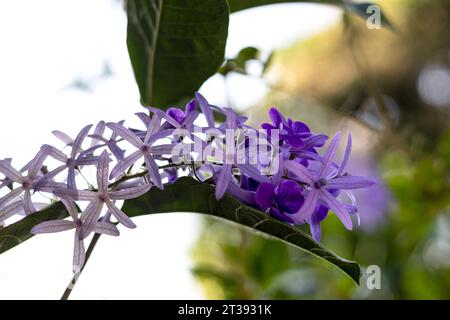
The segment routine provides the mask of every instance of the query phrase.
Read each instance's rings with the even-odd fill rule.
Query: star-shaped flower
[[[6,178],[10,179],[10,181],[20,184],[20,186],[14,189],[0,199],[0,208],[4,207],[23,193],[23,200],[21,200],[24,212],[28,215],[36,211],[36,209],[31,199],[32,190],[36,191],[40,190],[44,191],[48,191],[45,184],[37,188],[36,183],[39,178],[39,172],[42,167],[42,165],[48,154],[40,150],[31,162],[28,167],[26,176],[12,167],[10,161],[6,160],[0,160],[0,172],[4,174]]]
[[[71,145],[71,151],[69,156],[67,156],[61,151],[50,145],[43,145],[41,148],[46,154],[63,163],[62,165],[44,175],[38,185],[43,185],[60,173],[67,169],[67,185],[69,189],[76,189],[76,180],[75,182],[76,169],[80,166],[97,164],[98,160],[98,157],[90,155],[84,156],[80,154],[82,144],[89,132],[92,125],[88,125],[81,130],[74,141]]]
[[[162,181],[158,166],[153,156],[157,155],[170,154],[173,148],[172,144],[161,145],[153,146],[155,142],[168,136],[173,132],[173,129],[158,130],[160,129],[159,125],[160,119],[159,117],[154,117],[155,120],[149,126],[143,141],[134,133],[129,129],[118,123],[109,123],[106,125],[118,135],[138,149],[138,150],[126,157],[115,166],[111,172],[110,178],[113,179],[117,177],[124,172],[143,156],[147,168],[150,181],[155,184],[158,188],[163,189]]]
[[[338,190],[349,190],[369,187],[374,185],[374,181],[365,177],[353,176],[343,173],[348,160],[351,148],[351,136],[349,135],[347,145],[341,165],[338,168],[333,162],[333,158],[336,152],[340,139],[340,133],[337,133],[331,141],[328,149],[325,153],[317,171],[311,171],[298,162],[291,160],[284,161],[284,168],[288,170],[293,176],[293,178],[308,186],[309,190],[303,205],[297,213],[292,218],[297,224],[310,218],[318,204],[323,203],[335,213],[347,229],[352,229],[352,223],[349,210],[347,206],[336,199],[332,192]]]
[[[33,227],[31,231],[33,234],[52,233],[60,232],[75,229],[73,263],[73,269],[74,273],[79,272],[83,266],[85,261],[85,250],[84,243],[80,235],[80,233],[84,224],[83,220],[79,218],[78,211],[73,201],[62,197],[61,201],[65,206],[69,213],[72,220],[71,221],[65,220],[55,220],[43,222]],[[119,236],[119,231],[115,225],[106,221],[99,221],[94,225],[93,232],[98,233],[114,236]]]
[[[146,192],[150,189],[151,185],[141,185],[116,191],[109,191],[109,157],[108,153],[105,149],[100,157],[97,167],[97,177],[98,191],[93,191],[66,189],[58,189],[54,191],[57,196],[74,200],[85,201],[90,202],[82,214],[80,219],[84,222],[80,230],[80,240],[85,238],[94,230],[104,206],[105,204],[111,213],[120,223],[129,228],[135,228],[136,226],[129,217],[116,206],[114,200],[124,200],[138,197]]]

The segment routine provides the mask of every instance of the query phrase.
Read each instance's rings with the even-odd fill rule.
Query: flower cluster
[[[74,256],[73,260],[74,272],[78,272],[84,264],[85,256],[84,240],[94,232],[115,236],[119,235],[117,223],[129,228],[134,228],[136,224],[121,210],[118,202],[139,197],[153,187],[162,189],[182,175],[187,175],[215,186],[216,199],[220,199],[226,192],[245,203],[289,224],[309,224],[313,238],[317,240],[321,238],[320,225],[330,210],[335,213],[347,229],[353,229],[352,216],[357,217],[357,206],[351,190],[370,186],[375,183],[367,178],[350,175],[346,170],[352,143],[350,134],[341,163],[334,160],[340,141],[339,133],[332,138],[325,152],[317,151],[326,144],[328,139],[326,135],[312,133],[304,123],[287,119],[274,107],[269,112],[271,123],[264,123],[258,131],[246,124],[246,118],[237,114],[232,110],[211,105],[199,93],[186,105],[185,110],[171,108],[166,111],[149,107],[149,115],[141,113],[136,114],[141,123],[141,129],[126,126],[124,121],[116,123],[99,122],[96,126],[88,125],[73,139],[58,130],[52,133],[66,145],[62,150],[50,145],[43,145],[32,161],[18,171],[13,167],[10,159],[0,160],[0,173],[4,174],[0,182],[0,225],[19,215],[30,215],[50,204],[34,200],[39,196],[52,202],[61,201],[68,210],[71,220],[59,220],[43,222],[35,226],[32,231],[36,234],[75,230]],[[97,181],[89,181],[87,173],[94,171]],[[216,122],[217,114],[225,120],[221,123]]]

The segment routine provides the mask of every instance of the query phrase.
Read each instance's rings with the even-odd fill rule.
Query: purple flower
[[[67,199],[62,196],[61,201],[67,209],[73,221],[61,220],[55,220],[43,222],[33,227],[31,232],[35,234],[50,233],[60,232],[75,229],[73,262],[73,269],[74,273],[79,272],[83,266],[85,261],[85,249],[83,241],[80,235],[80,233],[84,224],[83,220],[78,217],[78,211],[73,201]],[[94,226],[93,232],[115,236],[119,236],[119,231],[114,224],[104,221],[98,221]]]
[[[311,171],[298,162],[291,160],[284,161],[284,168],[288,170],[296,180],[308,186],[308,192],[303,205],[297,213],[293,216],[293,220],[297,223],[299,223],[310,218],[318,204],[324,204],[332,210],[336,214],[347,229],[352,229],[352,223],[349,208],[344,204],[337,200],[332,193],[338,190],[349,190],[369,187],[373,185],[375,181],[363,177],[353,176],[346,174],[342,175],[344,169],[347,163],[351,147],[351,136],[349,135],[347,145],[341,165],[338,168],[332,161],[337,149],[340,138],[340,133],[337,133],[332,140],[328,149],[325,153],[317,171]]]
[[[24,192],[23,200],[21,201],[25,214],[30,214],[36,211],[36,209],[31,199],[31,190],[40,190],[45,191],[45,185],[42,185],[39,189],[35,187],[35,185],[39,177],[39,172],[47,155],[41,150],[37,154],[30,164],[27,170],[27,175],[24,175],[12,167],[10,161],[6,160],[0,160],[0,172],[4,174],[6,178],[10,179],[10,181],[20,184],[20,186],[14,189],[0,199],[0,208],[4,207]],[[12,212],[16,212],[16,210],[9,207],[9,211],[8,215]]]
[[[90,148],[80,153],[80,158],[93,154],[95,150],[104,147],[108,147],[108,148],[116,158],[118,161],[122,161],[124,158],[124,152],[117,144],[120,140],[117,139],[117,134],[113,131],[109,138],[103,137],[104,131],[106,125],[104,121],[100,121],[97,125],[95,130],[93,134],[88,136],[93,139],[92,140]],[[119,124],[123,124],[125,122],[120,120]],[[98,144],[99,140],[103,143]]]
[[[89,132],[92,125],[88,125],[81,130],[74,141],[71,145],[71,151],[69,156],[66,156],[63,152],[52,146],[48,145],[44,145],[40,148],[46,154],[63,163],[62,165],[49,172],[39,181],[38,186],[44,185],[60,173],[67,169],[67,184],[69,189],[76,189],[76,179],[75,181],[76,170],[79,166],[92,165],[98,163],[98,157],[90,155],[86,155],[80,154],[82,144]]]
[[[293,147],[303,147],[305,144],[304,139],[308,138],[312,135],[310,130],[308,126],[302,122],[298,121],[294,121],[288,118],[287,121],[284,117],[276,108],[271,108],[269,111],[269,115],[271,119],[272,124],[264,123],[260,126],[264,129],[268,131],[268,135],[270,135],[270,130],[279,130],[279,134],[280,144],[284,142]]]
[[[116,133],[138,149],[138,150],[125,158],[116,165],[111,172],[111,179],[114,179],[124,172],[137,161],[144,156],[145,163],[147,168],[150,181],[155,184],[158,188],[163,189],[163,185],[161,179],[158,166],[153,156],[155,155],[170,154],[173,148],[172,144],[153,146],[154,143],[158,140],[168,136],[174,131],[171,129],[167,129],[159,131],[159,117],[154,115],[153,122],[147,130],[145,137],[143,142],[134,132],[117,123],[108,123],[107,126]]]
[[[269,183],[261,183],[256,190],[256,202],[262,211],[268,212],[272,216],[282,221],[292,223],[296,222],[289,216],[298,212],[304,201],[301,189],[297,182],[290,180],[283,180],[276,185]]]
[[[106,149],[101,155],[97,167],[97,178],[98,190],[94,191],[65,189],[55,189],[54,194],[62,198],[68,198],[72,200],[86,201],[90,202],[80,217],[83,223],[80,229],[80,240],[84,239],[94,230],[100,216],[103,207],[105,204],[111,213],[120,223],[129,228],[135,228],[136,226],[128,216],[124,213],[115,205],[114,201],[119,200],[123,200],[135,198],[145,193],[150,189],[151,185],[141,185],[116,191],[109,191],[108,177],[109,173],[109,157]]]

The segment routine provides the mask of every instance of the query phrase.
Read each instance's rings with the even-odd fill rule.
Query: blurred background
[[[275,105],[289,117],[308,123],[313,131],[332,135],[335,131],[351,132],[354,138],[354,149],[350,166],[352,173],[372,176],[380,181],[378,187],[356,193],[362,224],[353,232],[346,231],[332,214],[323,224],[323,244],[341,256],[358,262],[364,267],[377,264],[381,271],[381,289],[368,290],[363,276],[361,287],[357,287],[335,267],[286,245],[221,221],[190,214],[176,214],[137,218],[137,230],[123,230],[120,238],[105,238],[100,241],[73,294],[73,298],[269,299],[274,298],[297,299],[450,299],[450,0],[382,0],[374,2],[380,5],[391,24],[390,28],[370,30],[362,18],[350,16],[333,6],[302,4],[273,5],[240,12],[231,16],[226,56],[229,60],[221,71],[206,82],[200,91],[214,104],[230,106],[247,115],[255,126],[267,120],[267,110]],[[45,1],[0,2],[0,113],[2,120],[0,146],[0,158],[13,157],[17,166],[26,162],[42,143],[53,143],[50,130],[59,129],[74,135],[87,121],[130,119],[141,107],[125,45],[126,21],[122,1]],[[0,256],[0,298],[58,298],[70,279],[72,235],[56,234],[37,237]]]

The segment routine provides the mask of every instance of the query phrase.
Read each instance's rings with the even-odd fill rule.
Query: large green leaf
[[[142,104],[166,109],[171,104],[176,103],[185,97],[190,96],[201,86],[203,82],[216,72],[223,62],[224,53],[228,30],[229,10],[225,0],[127,0],[128,25],[127,30],[127,45],[136,80],[139,88]]]
[[[4,228],[0,228],[0,254],[18,245],[32,237],[31,229],[36,225],[42,222],[46,221],[66,218],[69,214],[62,203],[57,202],[43,210],[30,215]]]
[[[247,206],[227,195],[220,200],[215,199],[213,186],[187,177],[178,179],[174,184],[165,186],[163,191],[153,187],[149,192],[138,198],[126,201],[121,209],[131,217],[160,213],[179,212],[190,212],[206,214],[221,218],[244,226],[260,232],[265,235],[277,238],[292,245],[315,255],[335,265],[352,278],[355,282],[359,283],[360,273],[360,266],[355,262],[346,260],[328,250],[309,236],[297,228],[272,218],[262,212]],[[55,204],[47,209],[29,216],[5,228],[0,230],[0,254],[28,239],[33,235],[29,232],[33,226],[43,221],[54,219],[61,219],[68,216],[61,204]],[[170,226],[166,232],[170,233]]]

